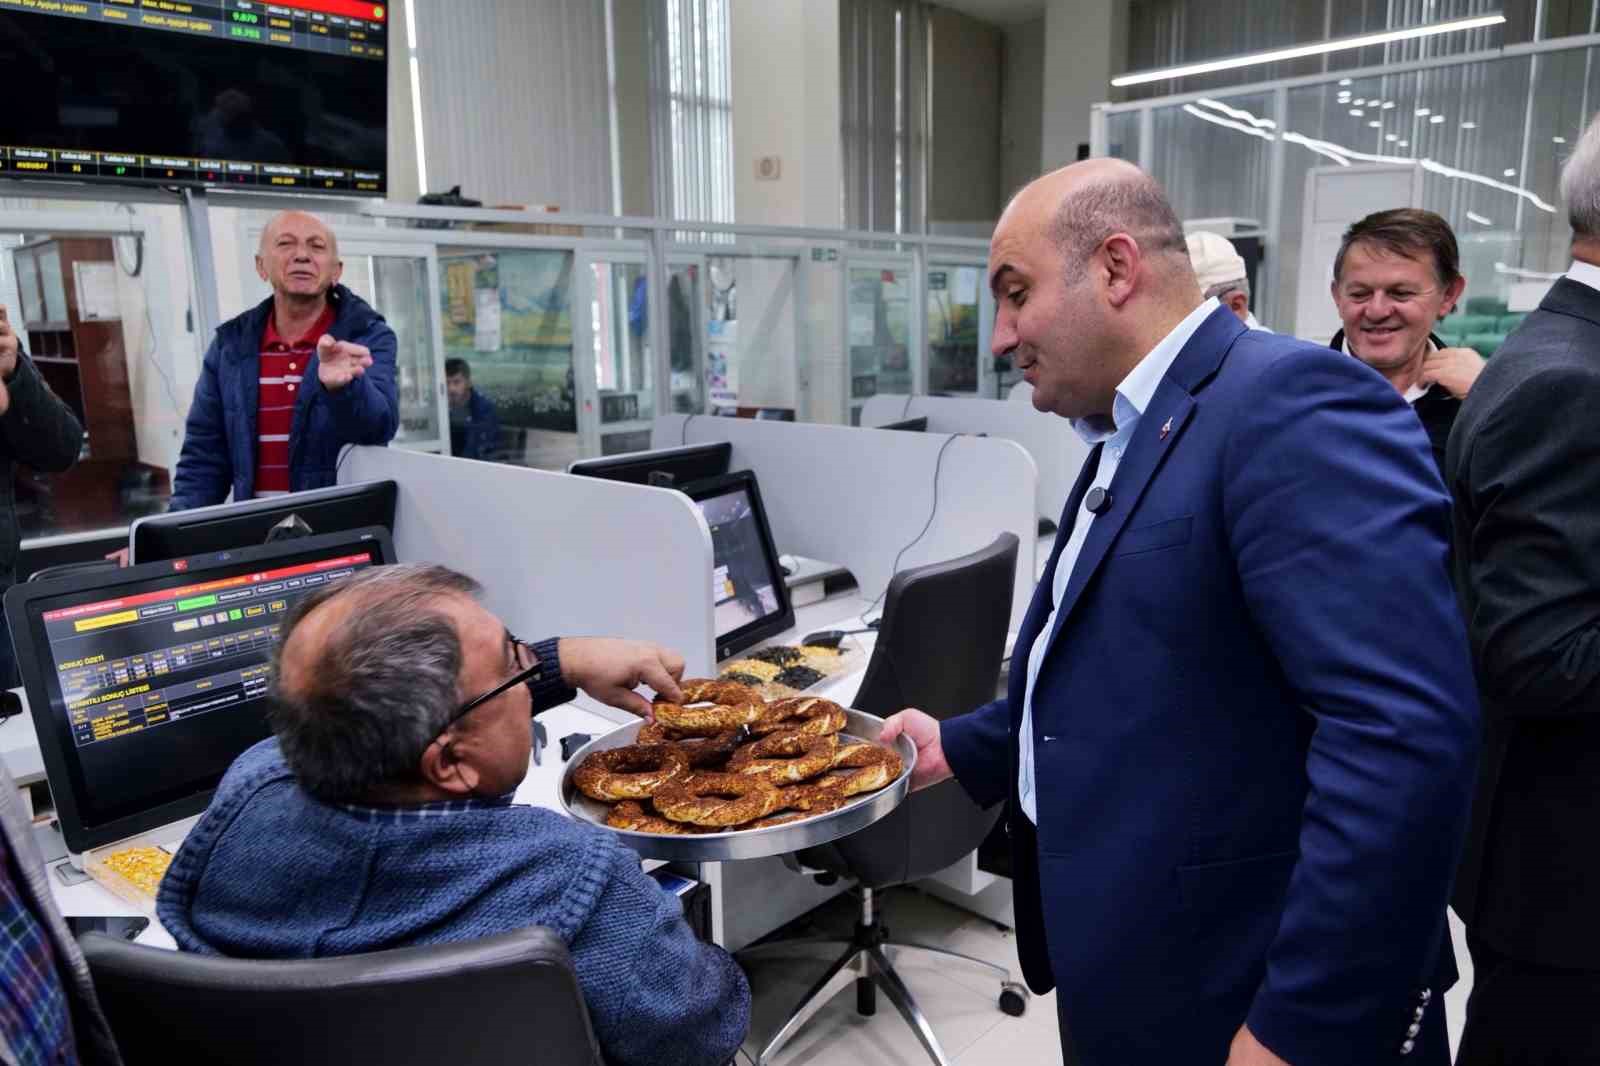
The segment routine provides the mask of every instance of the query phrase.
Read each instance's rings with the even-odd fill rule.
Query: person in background
[[[60,473],[70,469],[80,457],[84,435],[82,425],[69,407],[48,387],[37,367],[22,348],[5,306],[0,304],[0,502],[0,594],[16,581],[15,566],[21,538],[15,507],[15,467],[20,464],[41,472]],[[0,687],[9,688],[17,684],[14,652],[5,618],[0,611]]]
[[[651,705],[632,689],[642,682],[666,699],[679,699],[683,659],[653,644],[601,639],[519,640],[477,601],[474,581],[438,566],[394,566],[375,569],[306,596],[285,619],[272,670],[267,714],[275,736],[246,751],[228,771],[208,809],[181,847],[160,887],[157,913],[182,950],[251,958],[323,957],[483,937],[536,924],[549,927],[566,942],[605,1060],[620,1066],[695,1066],[731,1060],[747,1030],[751,997],[744,975],[724,950],[694,938],[677,898],[642,872],[638,856],[605,829],[511,800],[528,771],[533,714],[574,698],[572,687],[643,716]]]
[[[188,416],[183,444],[173,479],[172,511],[221,503],[231,494],[234,501],[328,486],[335,482],[339,453],[346,444],[385,445],[395,436],[399,421],[396,376],[396,335],[369,304],[339,283],[343,268],[334,234],[317,217],[297,210],[275,214],[263,231],[256,261],[257,273],[274,290],[270,298],[219,327],[204,360]]]
[[[1228,239],[1218,234],[1206,231],[1194,231],[1187,235],[1186,242],[1190,259],[1204,299],[1216,298],[1239,318],[1249,329],[1265,330],[1250,310],[1251,291],[1245,261]]]
[[[1347,352],[1382,374],[1410,404],[1427,431],[1436,465],[1443,475],[1447,441],[1462,402],[1483,368],[1484,360],[1472,349],[1446,347],[1430,332],[1436,323],[1451,313],[1468,283],[1460,273],[1457,238],[1444,218],[1430,211],[1406,208],[1377,212],[1353,224],[1344,234],[1335,262],[1331,292],[1343,326],[1329,343],[1334,349]]]
[[[1485,745],[1466,852],[1456,881],[1454,905],[1465,926],[1475,975],[1458,1062],[1462,1066],[1584,1066],[1600,1062],[1600,720],[1600,418],[1600,123],[1598,116],[1578,141],[1559,182],[1573,234],[1571,266],[1491,358],[1461,407],[1446,456],[1446,483],[1454,497],[1455,570],[1485,709]]]
[[[1055,986],[1066,1061],[1089,1066],[1339,1066],[1449,1062],[1442,993],[1455,978],[1445,907],[1465,828],[1479,741],[1468,644],[1449,578],[1449,507],[1419,423],[1392,388],[1357,363],[1316,345],[1246,328],[1233,313],[1200,295],[1180,223],[1159,183],[1129,163],[1101,158],[1069,166],[1028,185],[1005,209],[990,246],[990,284],[998,308],[991,346],[1025,373],[1036,409],[1065,417],[1093,449],[1063,511],[1054,551],[1017,636],[1008,696],[944,722],[912,709],[888,719],[881,740],[905,733],[918,747],[913,788],[954,776],[982,807],[1003,802],[1011,849],[1018,952],[1027,983],[1040,994]]]
[[[92,1066],[119,1066],[121,1059],[94,989],[86,962],[56,906],[34,836],[31,821],[20,802],[18,786],[0,762],[0,1063],[80,1063]]]
[[[446,360],[445,366],[450,418],[451,452],[452,456],[482,460],[491,459],[499,447],[500,428],[496,408],[492,400],[472,387],[471,365],[464,359],[453,357]]]

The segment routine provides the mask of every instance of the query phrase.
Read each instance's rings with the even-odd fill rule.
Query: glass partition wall
[[[1570,233],[1557,188],[1560,167],[1600,103],[1600,40],[1592,36],[1509,46],[1490,55],[1468,55],[1341,71],[1250,86],[1096,107],[1093,150],[1142,163],[1164,183],[1183,219],[1255,220],[1266,243],[1254,306],[1265,325],[1283,332],[1295,332],[1308,181],[1314,169],[1384,164],[1416,167],[1420,171],[1418,203],[1380,206],[1419,206],[1442,214],[1458,235],[1468,287],[1462,311],[1497,325],[1478,346],[1493,351],[1493,342],[1567,264]]]

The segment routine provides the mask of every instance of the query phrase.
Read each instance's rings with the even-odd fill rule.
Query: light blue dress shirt
[[[1215,298],[1204,300],[1138,363],[1116,389],[1111,419],[1096,417],[1070,420],[1073,428],[1090,447],[1103,444],[1098,468],[1089,488],[1109,488],[1143,414],[1173,362],[1203,322],[1221,306]],[[1023,713],[1019,734],[1018,792],[1022,809],[1031,822],[1038,823],[1034,767],[1035,738],[1032,705],[1036,680],[1054,634],[1056,606],[1060,604],[1095,515],[1081,502],[1070,536],[1058,559],[1052,586],[1052,610],[1029,655]]]

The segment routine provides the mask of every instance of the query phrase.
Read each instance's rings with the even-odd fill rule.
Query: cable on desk
[[[891,568],[891,574],[883,589],[862,614],[863,625],[874,627],[881,619],[869,621],[866,616],[885,598],[888,588],[899,569],[900,562],[905,553],[923,538],[931,527],[937,514],[939,495],[939,477],[946,450],[958,438],[967,434],[950,434],[937,454],[933,480],[933,503],[927,520],[918,535],[898,551]]]

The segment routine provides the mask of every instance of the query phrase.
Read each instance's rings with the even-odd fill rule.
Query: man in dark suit
[[[1017,937],[1023,972],[1036,991],[1056,986],[1061,1023],[1084,1066],[1336,1066],[1449,1061],[1441,995],[1454,974],[1444,909],[1466,822],[1479,731],[1470,659],[1448,572],[1448,509],[1422,427],[1394,388],[1362,363],[1324,348],[1246,328],[1217,302],[1202,301],[1177,219],[1158,184],[1128,163],[1095,159],[1046,176],[1017,195],[995,231],[989,263],[998,309],[993,346],[1023,370],[1037,408],[1064,415],[1094,447],[1060,520],[1061,534],[1017,639],[1008,697],[942,724],[915,710],[891,718],[886,736],[906,732],[918,746],[917,786],[955,775],[980,805],[1004,802],[1013,851]]]
[[[1454,496],[1455,569],[1484,703],[1486,729],[1484,754],[1465,858],[1457,879],[1453,905],[1467,926],[1475,979],[1459,1061],[1465,1066],[1555,1066],[1600,1063],[1600,125],[1600,118],[1584,134],[1563,173],[1561,187],[1574,233],[1572,266],[1491,359],[1460,411],[1447,451],[1447,484]]]

